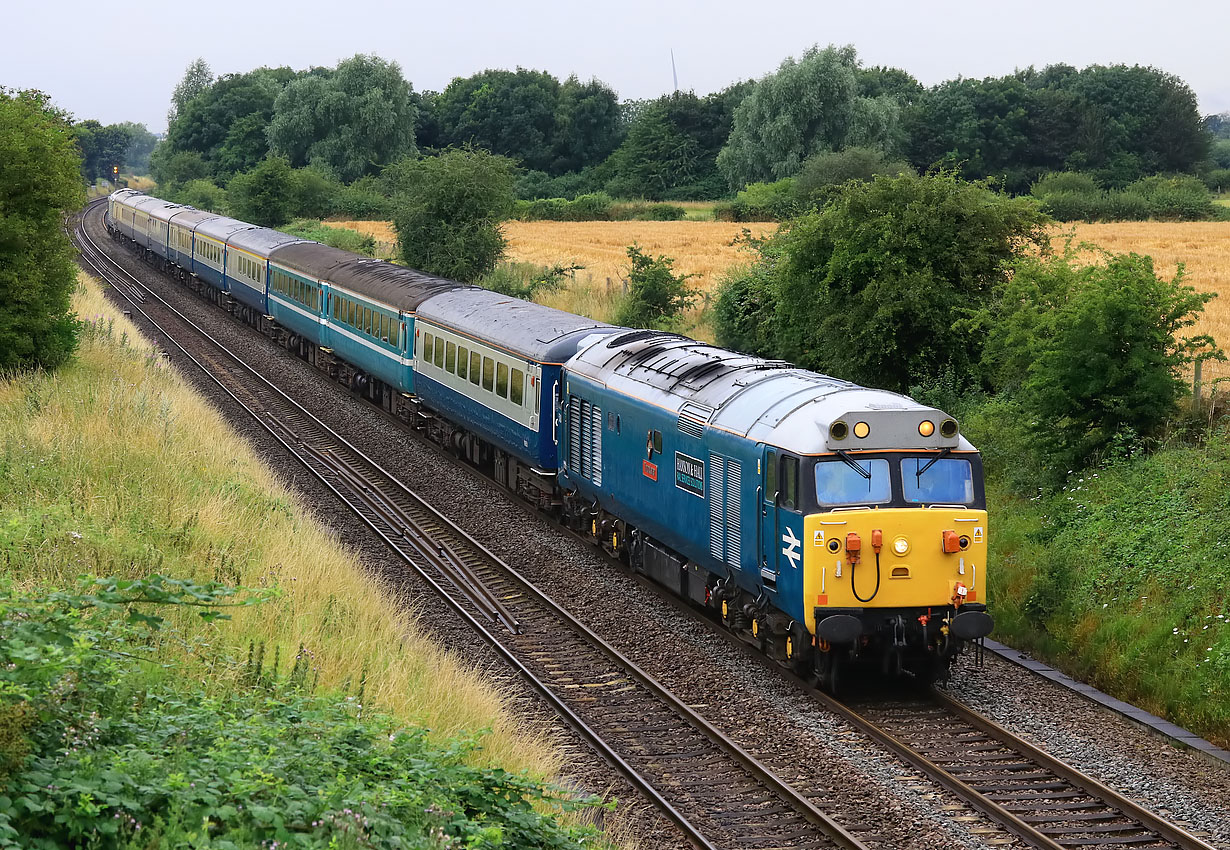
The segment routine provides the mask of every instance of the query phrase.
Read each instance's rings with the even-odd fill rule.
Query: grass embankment
[[[1063,491],[1030,499],[1018,498],[993,482],[988,495],[994,523],[990,588],[998,638],[1056,663],[1066,672],[1189,728],[1223,746],[1230,745],[1230,537],[1226,532],[1230,515],[1230,433],[1223,427],[1212,434],[1206,445],[1163,449],[1148,457],[1120,461],[1107,467],[1074,474]]]
[[[557,770],[560,758],[543,736],[516,724],[505,697],[472,670],[428,641],[390,590],[368,576],[354,557],[329,535],[216,413],[210,409],[104,300],[95,283],[83,278],[75,309],[90,322],[77,360],[57,373],[24,375],[0,381],[0,543],[12,593],[33,597],[55,587],[73,587],[80,573],[134,580],[151,574],[277,591],[276,599],[254,607],[237,608],[229,621],[210,623],[188,613],[168,614],[176,639],[160,641],[144,675],[164,686],[192,685],[198,699],[235,700],[252,678],[251,650],[263,657],[266,673],[279,658],[283,676],[294,666],[326,701],[358,696],[392,723],[426,728],[430,746],[447,746],[455,736],[484,735],[462,761],[547,778]],[[294,783],[296,776],[264,777],[271,783]]]

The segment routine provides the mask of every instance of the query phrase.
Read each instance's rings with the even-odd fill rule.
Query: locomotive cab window
[[[776,450],[768,450],[766,458],[765,486],[763,496],[765,502],[771,504],[775,504],[778,496],[778,487],[777,483],[778,479],[777,470],[778,463]]]
[[[662,435],[661,431],[656,429],[648,431],[646,449],[647,447],[647,455],[652,459],[653,454],[662,454]]]
[[[796,511],[800,509],[799,490],[799,461],[797,457],[783,454],[780,461],[780,496],[779,505],[789,510]]]
[[[907,502],[934,504],[971,504],[974,500],[974,484],[972,466],[968,460],[957,458],[909,457],[901,460],[901,472],[904,497]]]
[[[892,498],[891,474],[889,461],[885,459],[861,460],[844,456],[840,459],[822,460],[816,463],[815,471],[816,493],[820,506],[863,505],[888,503]]]

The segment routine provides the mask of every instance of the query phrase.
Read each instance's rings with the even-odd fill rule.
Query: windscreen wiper
[[[845,450],[838,450],[836,453],[844,463],[852,468],[860,474],[865,480],[870,481],[872,477],[871,472],[863,469],[858,463],[851,458]]]
[[[946,447],[938,454],[930,460],[922,468],[917,470],[916,477],[920,479],[922,475],[936,463],[948,455],[952,451],[952,447]]]

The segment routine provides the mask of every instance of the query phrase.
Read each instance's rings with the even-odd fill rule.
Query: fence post
[[[1193,412],[1198,412],[1200,408],[1202,386],[1202,372],[1203,360],[1195,360],[1194,370],[1193,391],[1193,399],[1192,408]]]

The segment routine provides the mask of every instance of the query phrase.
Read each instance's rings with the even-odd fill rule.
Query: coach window
[[[434,337],[430,334],[424,334],[422,350],[422,362],[429,363],[432,361],[434,352]]]
[[[464,380],[467,376],[467,370],[469,359],[469,352],[467,348],[459,345],[458,349],[456,365],[456,375]]]
[[[452,341],[446,343],[445,370],[451,373],[455,371],[456,365],[456,346]]]
[[[357,305],[352,301],[348,301],[348,314],[347,323],[353,327],[357,327],[356,310]]]
[[[514,368],[511,373],[511,378],[509,400],[514,404],[521,406],[524,400],[524,390],[525,374],[520,370]]]
[[[481,357],[478,352],[471,352],[469,368],[469,379],[472,384],[476,385],[480,384]]]
[[[498,362],[496,374],[496,394],[502,398],[508,398],[508,374],[509,370],[507,364]]]
[[[434,357],[434,363],[436,367],[442,369],[444,365],[445,351],[446,345],[443,339],[437,338],[436,343],[436,347]]]
[[[494,383],[494,362],[491,358],[485,357],[482,360],[482,386],[485,391],[493,391]]]
[[[799,463],[798,458],[782,454],[781,459],[781,471],[780,482],[781,494],[780,503],[782,507],[791,510],[799,510]]]

